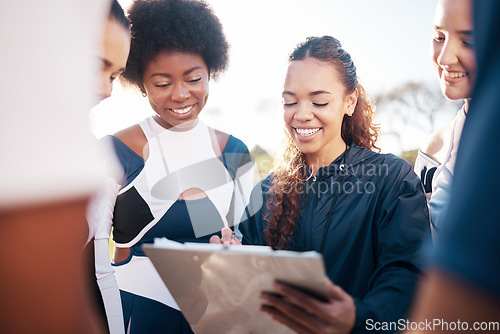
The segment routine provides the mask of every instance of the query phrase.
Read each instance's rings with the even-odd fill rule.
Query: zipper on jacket
[[[307,246],[307,250],[313,249],[313,244],[312,240],[313,232],[312,234],[313,226],[313,209],[315,200],[318,196],[316,192],[319,191],[318,186],[317,179],[314,174],[312,181],[313,183],[311,187],[312,193],[308,194],[309,200],[305,217],[306,218],[305,223],[306,225],[304,229],[307,234],[304,239]]]

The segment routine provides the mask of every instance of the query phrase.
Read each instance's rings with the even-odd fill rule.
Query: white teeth
[[[187,107],[182,109],[170,109],[175,113],[181,115],[185,114],[189,112],[191,110],[192,106]]]
[[[300,135],[305,136],[310,136],[318,132],[321,128],[307,129],[303,129],[295,128],[296,132]]]
[[[445,76],[449,78],[460,78],[466,76],[466,73],[462,72],[450,72],[452,73],[444,71]]]

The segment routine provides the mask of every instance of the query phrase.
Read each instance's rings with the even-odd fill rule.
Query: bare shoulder
[[[425,144],[421,148],[422,152],[439,162],[443,161],[447,153],[450,142],[451,134],[453,127],[453,120],[441,128],[440,128],[430,135]]]
[[[136,124],[129,127],[119,131],[113,135],[121,140],[121,141],[136,153],[145,159],[147,159],[148,153],[148,145],[147,139],[144,133],[139,125]]]
[[[218,144],[218,148],[219,147],[221,152],[223,152],[226,146],[229,139],[230,135],[222,131],[215,129],[211,128],[211,132],[212,130],[215,135],[217,142],[218,143],[213,142],[213,146],[214,145]]]

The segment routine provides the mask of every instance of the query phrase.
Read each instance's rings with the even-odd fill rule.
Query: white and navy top
[[[109,215],[104,223],[110,230],[113,226],[113,237],[116,247],[129,248],[131,253],[126,260],[112,264],[121,294],[126,331],[137,333],[154,328],[166,332],[182,332],[187,323],[183,319],[178,306],[152,264],[142,251],[142,244],[154,242],[154,238],[164,237],[179,242],[208,242],[211,236],[220,232],[221,228],[238,224],[246,208],[254,182],[253,164],[247,146],[240,140],[230,135],[225,148],[220,152],[213,146],[218,142],[211,131],[200,119],[190,130],[165,129],[150,117],[139,123],[147,139],[149,152],[146,161],[116,137],[108,136],[104,140],[111,140],[123,170],[123,175],[119,183],[118,193],[107,201]],[[207,196],[196,200],[183,200],[178,198],[184,191],[193,188],[201,189]]]
[[[124,179],[115,203],[113,222],[113,236],[117,247],[133,247],[140,254],[140,244],[152,242],[155,237],[164,237],[181,242],[192,241],[207,241],[211,235],[220,231],[222,227],[237,224],[241,218],[253,184],[253,166],[248,149],[242,141],[231,135],[220,157],[213,149],[208,127],[199,120],[194,128],[188,131],[173,131],[163,128],[151,117],[139,123],[148,141],[149,149],[148,159],[144,160],[116,137],[112,138],[117,155],[124,169]],[[204,191],[208,196],[197,200],[182,200],[178,198],[181,193],[190,188],[198,188]]]

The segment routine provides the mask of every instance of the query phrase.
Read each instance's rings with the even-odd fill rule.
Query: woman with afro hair
[[[207,127],[198,117],[207,102],[209,82],[226,69],[228,62],[228,46],[220,23],[210,7],[202,1],[188,0],[137,0],[130,6],[128,18],[131,24],[132,43],[126,69],[121,78],[124,83],[136,88],[150,103],[152,116],[107,138],[112,141],[124,172],[117,182],[115,195],[110,195],[102,215],[103,224],[113,229],[115,248],[113,264],[122,300],[126,333],[192,333],[191,329],[173,298],[142,249],[142,245],[154,242],[154,238],[164,237],[179,242],[207,242],[224,227],[231,227],[240,220],[253,186],[253,165],[246,145],[240,140],[226,133]],[[193,300],[193,307],[203,307],[205,300]]]

